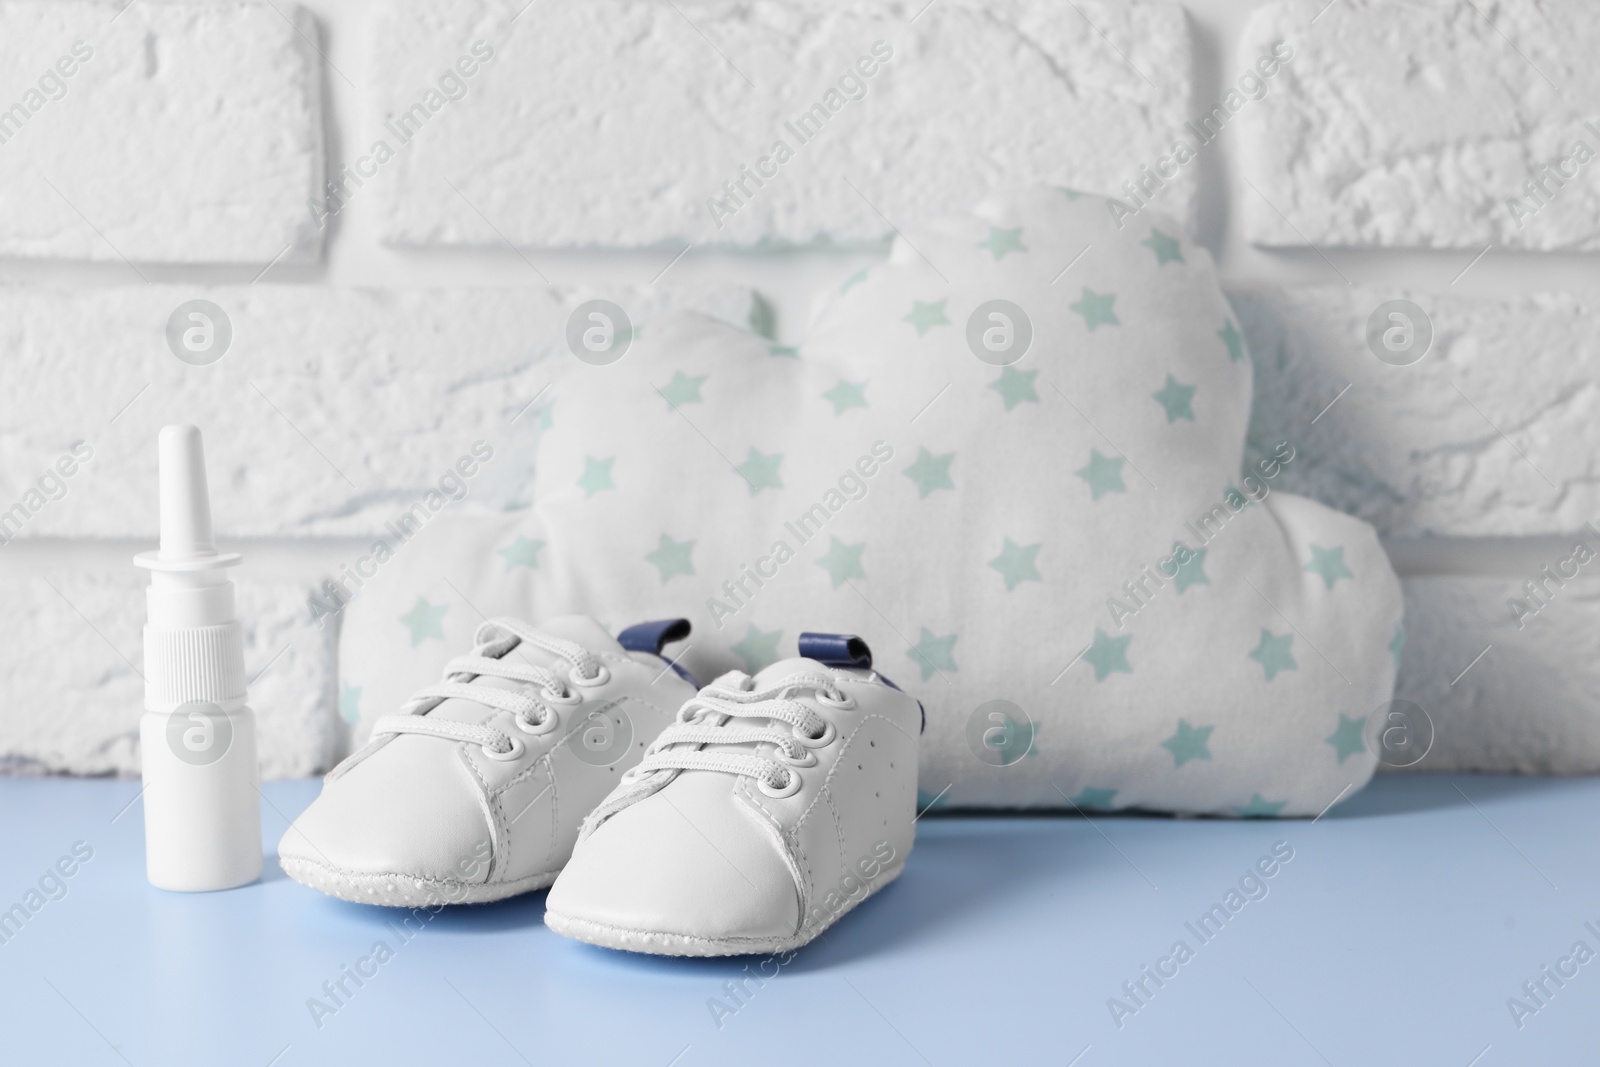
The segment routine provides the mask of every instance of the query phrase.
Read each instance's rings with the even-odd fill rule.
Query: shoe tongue
[[[538,630],[550,636],[571,641],[595,652],[606,651],[624,654],[624,648],[612,634],[591,617],[582,615],[569,615],[550,620],[539,625]]]
[[[622,646],[596,621],[586,616],[575,615],[558,618],[538,625],[538,631],[551,637],[567,640],[593,651],[623,652]],[[479,725],[497,713],[494,709],[479,702],[450,697],[427,714],[431,718]],[[569,663],[561,656],[525,642],[520,642],[501,658],[522,664],[530,664],[548,669],[564,680],[570,668]],[[490,676],[478,676],[469,685],[516,691],[525,691],[539,688],[530,683]]]
[[[826,676],[831,673],[831,668],[815,660],[797,657],[778,661],[763,669],[754,676],[754,688],[758,690],[779,683],[788,678],[797,675],[821,675]]]

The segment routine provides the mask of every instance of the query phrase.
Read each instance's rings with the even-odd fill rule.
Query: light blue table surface
[[[1581,966],[1569,956],[1578,940],[1599,951],[1600,867],[1600,780],[1411,775],[1383,778],[1316,821],[1225,821],[1144,817],[925,817],[904,876],[767,979],[735,1000],[724,984],[761,971],[760,960],[671,960],[620,954],[561,939],[542,925],[544,894],[441,912],[403,940],[394,925],[403,913],[335,901],[288,880],[274,863],[277,836],[320,786],[312,780],[268,784],[263,828],[269,859],[262,881],[236,891],[181,896],[145,884],[137,781],[0,779],[0,909],[21,901],[73,846],[93,852],[45,901],[0,947],[0,1063],[173,1065],[456,1064],[976,1064],[1482,1065],[1600,1063],[1600,957]],[[1281,840],[1294,854],[1206,943],[1189,928]],[[1193,954],[1118,1027],[1107,1001],[1160,960],[1182,939]],[[380,941],[394,954],[330,1013],[309,1007]],[[1547,966],[1577,971],[1517,1025],[1507,1004]]]

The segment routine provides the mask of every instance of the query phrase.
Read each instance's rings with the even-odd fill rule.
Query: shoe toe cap
[[[779,939],[794,935],[799,925],[800,912],[796,882],[772,833],[728,798],[726,784],[718,803],[699,804],[693,790],[679,790],[681,782],[616,814],[581,844],[551,890],[546,904],[549,912],[621,930],[723,941]]]
[[[296,818],[278,845],[284,865],[311,865],[349,876],[400,875],[435,881],[482,883],[488,876],[492,841],[479,790],[449,744],[427,737],[399,737],[325,785],[319,797]]]

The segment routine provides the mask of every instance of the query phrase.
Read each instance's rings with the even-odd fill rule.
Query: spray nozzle
[[[198,428],[190,424],[174,424],[161,428],[158,439],[160,547],[158,551],[142,553],[134,560],[137,564],[156,570],[199,570],[230,565],[239,561],[237,553],[220,554],[216,550],[212,526],[202,438]]]
[[[159,433],[158,443],[160,522],[160,554],[163,559],[186,559],[215,553],[201,434],[196,426],[185,424],[165,426]]]

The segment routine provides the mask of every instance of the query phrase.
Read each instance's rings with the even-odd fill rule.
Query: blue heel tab
[[[798,640],[798,650],[801,657],[818,661],[829,667],[867,669],[872,666],[872,653],[866,642],[856,635],[802,632]]]
[[[678,664],[663,655],[665,645],[684,640],[692,631],[691,622],[685,618],[676,618],[638,623],[623,630],[616,637],[625,650],[646,653],[665,659],[676,674],[698,689],[700,685],[693,675]]]
[[[872,655],[869,647],[863,639],[854,635],[805,632],[799,636],[798,647],[800,656],[820,662],[829,667],[842,668],[869,669],[872,665]],[[920,732],[926,732],[926,710],[919,699],[918,704],[921,721]],[[897,684],[880,672],[876,672],[879,679],[893,689],[904,692]]]
[[[617,636],[618,641],[626,650],[645,652],[660,656],[665,645],[683,640],[689,636],[692,628],[689,619],[677,618],[638,623],[623,630]]]

